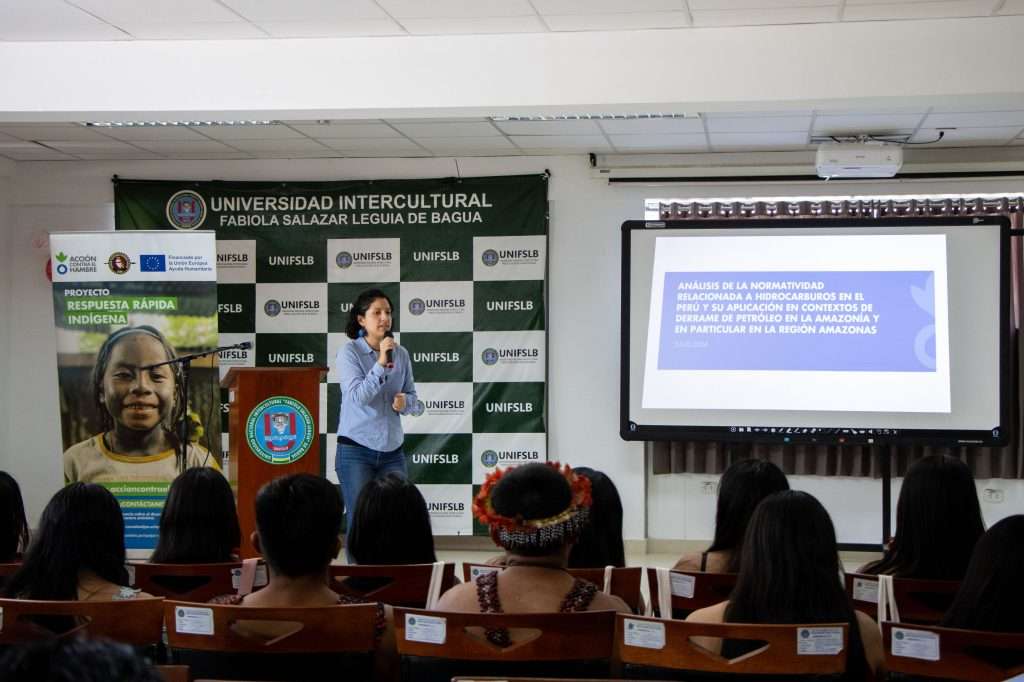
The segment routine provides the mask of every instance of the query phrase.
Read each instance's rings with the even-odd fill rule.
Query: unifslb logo
[[[481,260],[485,266],[492,267],[499,263],[503,263],[513,265],[534,264],[540,259],[540,249],[486,249],[481,255]]]
[[[352,254],[347,251],[342,251],[337,253],[335,260],[338,267],[344,269],[350,268],[353,262]]]
[[[527,311],[534,310],[534,301],[530,300],[487,300],[485,306],[486,310],[490,312]]]
[[[493,450],[488,449],[484,451],[481,455],[481,463],[486,467],[494,467],[498,462],[498,454]]]
[[[288,255],[283,256],[268,256],[268,265],[274,267],[285,266],[289,267],[302,266],[311,266],[315,264],[315,257],[311,255],[306,256]]]
[[[493,348],[487,348],[482,352],[481,357],[483,364],[490,366],[496,364],[499,359],[499,354],[497,350]]]
[[[482,254],[481,258],[484,265],[490,267],[496,266],[499,261],[499,256],[497,251],[493,249],[486,249]]]
[[[425,406],[423,401],[417,400],[416,404],[412,408],[410,412],[411,416],[418,417],[423,415],[425,411]]]
[[[172,195],[167,204],[165,213],[169,223],[177,229],[182,230],[193,230],[201,226],[207,217],[207,209],[205,201],[198,193],[191,190],[183,190]]]
[[[294,463],[305,455],[313,441],[314,428],[312,415],[303,404],[287,396],[274,396],[259,403],[250,413],[246,422],[246,437],[249,448],[259,459],[270,464],[280,465]]]
[[[268,299],[264,305],[264,311],[267,316],[272,317],[276,317],[282,312],[282,308],[280,302],[274,299]]]
[[[409,312],[413,315],[418,316],[423,314],[426,309],[426,305],[423,299],[419,298],[412,298],[408,305]]]
[[[267,316],[271,317],[275,317],[281,314],[290,315],[314,315],[318,313],[320,309],[320,301],[311,299],[286,300],[268,299],[264,305],[264,311]]]
[[[533,413],[533,403],[529,402],[487,402],[485,405],[485,411],[488,413],[502,414],[515,413]]]
[[[335,261],[338,267],[342,269],[348,269],[354,265],[359,266],[373,266],[390,264],[392,257],[392,253],[385,251],[359,251],[353,252],[345,251],[341,251],[336,254]]]
[[[416,297],[410,300],[408,306],[409,311],[412,315],[417,316],[422,315],[427,312],[434,314],[441,314],[460,313],[464,311],[466,306],[466,300],[459,298],[437,299],[424,299]]]

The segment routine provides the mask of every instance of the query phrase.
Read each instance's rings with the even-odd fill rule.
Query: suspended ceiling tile
[[[108,138],[97,141],[51,140],[38,140],[39,144],[72,154],[76,154],[80,151],[85,152],[101,152],[110,153],[126,151],[130,152],[137,151],[137,148],[124,142]]]
[[[596,121],[592,120],[554,120],[550,121],[495,121],[494,124],[503,132],[510,135],[572,135],[597,134],[601,132]]]
[[[403,35],[407,33],[399,24],[388,18],[373,18],[369,19],[345,19],[294,21],[262,21],[257,23],[259,27],[274,38],[313,38]]]
[[[165,156],[152,152],[136,149],[137,150],[116,153],[110,152],[80,151],[75,151],[74,154],[78,159],[94,161],[99,160],[157,160],[166,158]]]
[[[924,149],[932,147],[985,146],[1000,146],[1008,143],[1019,135],[1024,128],[1024,124],[1017,126],[972,128],[958,128],[954,130],[943,130],[944,135],[941,140],[919,148]],[[940,131],[932,128],[920,129],[910,141],[915,142],[930,142],[936,139]]]
[[[70,4],[56,0],[3,0],[0,4],[0,40],[33,41],[127,40],[131,38],[115,27]]]
[[[806,7],[804,8],[754,9],[736,10],[715,10],[691,11],[695,27],[791,24],[822,23],[837,21],[837,9],[833,7]]]
[[[17,149],[7,148],[0,146],[0,155],[9,159],[17,161],[36,161],[59,160],[74,160],[75,157],[65,154],[55,150],[49,150],[44,148],[30,149]]]
[[[688,152],[707,151],[708,147],[706,138],[704,134],[657,134],[655,135],[611,135],[610,139],[615,148],[619,151],[654,152],[672,152],[683,151]]]
[[[998,112],[962,112],[958,113],[940,112],[929,114],[922,125],[931,128],[938,128],[961,127],[967,128],[978,127],[987,127],[1024,126],[1024,111],[1002,111]]]
[[[710,115],[706,118],[708,132],[735,133],[748,133],[771,132],[776,133],[801,132],[809,130],[811,123],[811,116],[769,117],[758,118],[752,117],[734,117]]]
[[[363,138],[361,139],[328,139],[323,141],[324,144],[335,150],[346,153],[365,152],[380,152],[382,156],[391,153],[397,154],[423,152],[423,148],[410,140],[403,138]]]
[[[427,3],[423,0],[377,0],[377,4],[395,19],[416,18],[463,17],[502,17],[535,15],[535,11],[527,0],[431,0]]]
[[[323,152],[327,147],[316,141],[305,137],[296,139],[236,139],[229,142],[230,146],[241,151],[256,154],[267,152],[287,153],[316,152]]]
[[[923,117],[923,113],[910,113],[906,114],[874,114],[818,115],[814,122],[814,134],[865,132],[885,131],[900,129],[913,129],[917,127]]]
[[[505,137],[496,137],[433,138],[419,140],[420,145],[437,154],[453,154],[491,151],[496,152],[517,152],[517,148]]]
[[[715,151],[765,150],[803,149],[810,145],[806,133],[718,133],[710,135],[711,148]]]
[[[221,40],[266,38],[267,34],[252,24],[236,18],[234,22],[193,22],[159,23],[140,22],[124,23],[118,25],[134,38],[140,40]]]
[[[182,22],[188,23],[221,22],[239,21],[239,17],[221,4],[213,0],[70,0],[72,4],[106,22],[120,26],[133,23],[150,24],[167,24],[172,26]]]
[[[401,137],[400,133],[384,123],[380,122],[346,122],[333,121],[321,124],[309,122],[301,123],[290,123],[290,127],[310,137],[317,139],[352,138],[374,138]]]
[[[532,0],[533,5],[541,15],[558,15],[581,14],[646,12],[677,11],[686,9],[683,0]]]
[[[623,13],[584,14],[558,15],[544,15],[544,21],[552,31],[601,31],[682,28],[691,26],[690,13],[683,11],[673,12]]]
[[[990,16],[996,0],[945,0],[938,2],[910,2],[879,4],[847,5],[843,13],[843,19],[847,21],[920,19],[962,17]]]
[[[426,123],[397,123],[393,124],[400,132],[412,138],[448,138],[471,137],[501,136],[501,132],[489,122],[464,122],[442,123],[424,122]]]
[[[111,126],[113,127],[93,128],[96,132],[106,136],[130,142],[141,141],[205,140],[208,139],[198,132],[185,126],[151,126],[135,127]]]
[[[561,152],[600,151],[609,149],[609,143],[603,135],[554,135],[550,136],[514,136],[510,139],[518,147],[526,151],[549,150],[557,150]]]
[[[1006,0],[1006,1],[998,12],[1001,15],[1011,15],[1024,14],[1024,0]]]
[[[170,142],[166,141],[139,141],[135,143],[137,147],[165,155],[190,154],[217,153],[232,153],[238,151],[216,140],[183,140]]]
[[[771,9],[807,7],[836,7],[840,4],[839,0],[689,0],[689,6],[692,11]]]
[[[412,35],[483,34],[525,33],[536,32],[547,32],[546,28],[537,16],[520,16],[514,17],[439,18],[415,19],[403,19],[401,23]]]
[[[269,125],[255,125],[251,126],[241,125],[234,126],[230,125],[210,126],[197,127],[196,130],[206,137],[231,143],[236,140],[267,140],[306,139],[303,134],[284,124],[273,124]]]
[[[372,0],[219,0],[225,5],[229,7],[245,18],[256,23],[272,21],[282,22],[295,21],[326,21],[336,19],[385,19],[388,15]]]
[[[95,131],[95,129],[83,126],[76,123],[58,124],[0,124],[0,132],[26,141],[44,139],[76,140],[85,141],[106,139],[103,135]]]
[[[698,133],[703,134],[704,129],[702,120],[698,117],[691,118],[664,118],[642,119],[616,119],[602,120],[598,122],[606,134],[623,135],[654,134],[677,134]]]

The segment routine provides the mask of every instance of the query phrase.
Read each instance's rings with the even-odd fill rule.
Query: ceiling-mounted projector
[[[903,158],[903,148],[896,144],[880,142],[838,142],[820,144],[817,149],[816,166],[818,176],[827,179],[840,178],[893,178],[902,166]]]

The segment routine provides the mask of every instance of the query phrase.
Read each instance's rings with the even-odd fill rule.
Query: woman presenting
[[[347,527],[351,530],[358,496],[364,484],[376,476],[391,472],[407,474],[405,456],[402,448],[404,436],[399,415],[409,413],[417,403],[410,356],[391,336],[392,304],[387,295],[378,289],[371,289],[360,293],[350,310],[346,333],[353,341],[340,348],[336,360],[342,395],[335,467],[340,483],[347,516]]]

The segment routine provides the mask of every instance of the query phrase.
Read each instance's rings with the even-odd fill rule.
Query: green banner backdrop
[[[116,229],[213,229],[217,236],[220,345],[251,341],[254,349],[221,354],[221,373],[234,366],[330,366],[330,372],[321,392],[321,468],[334,481],[334,449],[340,402],[335,356],[347,339],[343,329],[356,294],[372,285],[383,289],[394,301],[393,330],[411,355],[420,404],[413,414],[402,418],[410,474],[425,496],[436,535],[473,533],[470,504],[474,489],[494,467],[546,459],[546,339],[547,175],[478,178],[325,182],[215,182],[115,180]]]

